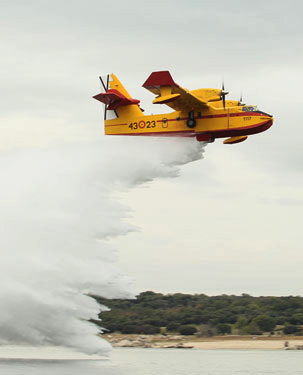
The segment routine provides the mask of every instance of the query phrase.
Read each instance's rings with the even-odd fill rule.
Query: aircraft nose
[[[266,117],[262,117],[263,121],[266,119],[267,120],[264,124],[264,130],[266,130],[270,128],[273,124],[273,116],[268,116]]]
[[[273,115],[271,115],[265,112],[259,111],[258,112],[260,116],[260,119],[263,123],[264,121],[264,125],[266,128],[267,129],[271,127],[273,123],[274,117],[273,119]]]

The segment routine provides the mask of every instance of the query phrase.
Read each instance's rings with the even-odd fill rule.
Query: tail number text
[[[133,130],[147,128],[154,128],[156,127],[156,123],[153,119],[153,121],[146,121],[133,122],[129,124],[129,128]]]

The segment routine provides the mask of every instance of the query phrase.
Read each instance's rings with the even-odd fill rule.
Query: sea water
[[[186,374],[193,375],[263,375],[298,375],[303,373],[303,352],[299,351],[247,350],[211,350],[189,349],[152,349],[130,348],[118,348],[113,350],[109,358],[89,359],[52,359],[0,358],[0,374],[11,375],[93,375],[101,374],[106,375],[182,375]]]

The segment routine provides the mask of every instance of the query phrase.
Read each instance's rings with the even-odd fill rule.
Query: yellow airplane
[[[222,84],[222,89],[214,89],[204,88],[190,91],[181,87],[175,82],[168,71],[160,71],[152,73],[142,86],[155,94],[154,104],[165,104],[175,111],[167,114],[145,115],[139,105],[140,101],[131,97],[122,84],[114,74],[108,75],[106,81],[100,77],[104,92],[94,96],[95,99],[105,104],[104,126],[106,135],[151,136],[162,136],[195,137],[199,141],[212,142],[217,138],[228,138],[222,143],[227,144],[239,143],[247,139],[248,135],[260,133],[270,128],[273,123],[273,117],[252,105],[247,106],[236,100],[226,100],[225,97],[228,93]]]

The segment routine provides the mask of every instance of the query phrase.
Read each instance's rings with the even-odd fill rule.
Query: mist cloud
[[[114,200],[113,193],[118,190],[127,189],[159,177],[177,177],[180,165],[202,158],[203,146],[194,140],[181,141],[177,140],[136,139],[127,140],[113,140],[83,143],[42,150],[13,151],[1,155],[0,164],[2,178],[1,191],[0,241],[1,247],[0,286],[0,339],[1,343],[69,346],[88,353],[93,353],[108,350],[108,345],[97,337],[98,328],[86,320],[97,319],[101,307],[86,294],[97,294],[108,298],[131,297],[129,279],[117,268],[115,250],[106,243],[106,239],[126,234],[137,229],[127,223],[128,209]]]

